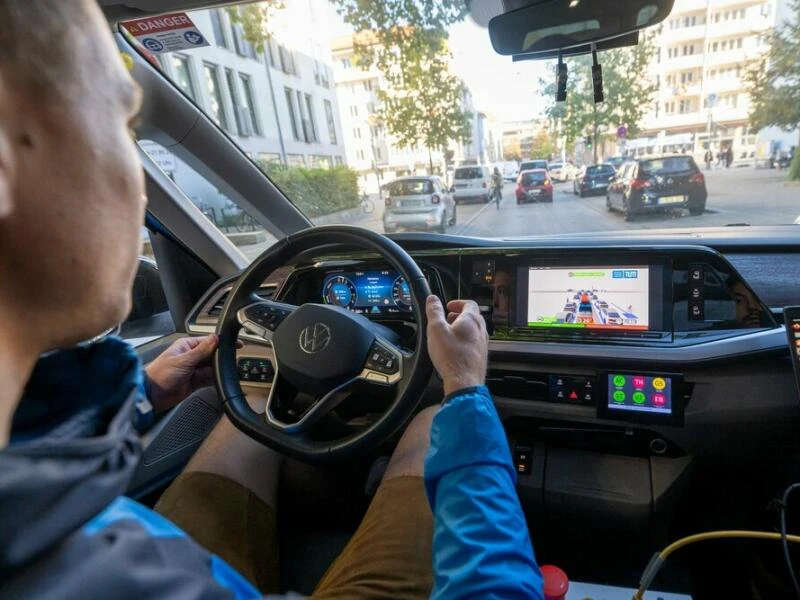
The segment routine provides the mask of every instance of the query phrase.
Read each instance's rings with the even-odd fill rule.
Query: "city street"
[[[749,167],[743,168],[705,172],[708,196],[706,213],[699,216],[689,216],[688,211],[640,216],[631,222],[625,222],[621,214],[605,210],[605,195],[580,198],[573,194],[573,182],[557,183],[553,203],[517,205],[513,196],[514,184],[506,184],[504,191],[504,200],[498,212],[493,205],[471,219],[462,219],[452,232],[467,235],[494,237],[509,237],[638,229],[708,227],[735,224],[765,225],[778,224],[791,224],[800,214],[800,185],[785,183],[785,173],[774,170],[758,170]]]
[[[641,229],[710,227],[737,224],[761,225],[790,224],[800,215],[800,184],[786,183],[784,171],[755,169],[751,167],[705,171],[708,196],[706,213],[699,216],[689,216],[688,211],[678,210],[672,213],[638,216],[633,222],[626,222],[620,213],[606,211],[604,195],[581,198],[573,194],[573,182],[557,183],[553,203],[541,203],[517,205],[514,194],[515,184],[508,181],[504,187],[504,197],[498,210],[495,204],[472,203],[459,205],[457,211],[457,224],[447,229],[450,234],[489,237],[514,237]],[[383,207],[375,197],[375,210],[370,214],[357,213],[348,223],[382,232]],[[266,241],[240,248],[251,260],[275,241],[269,235]]]

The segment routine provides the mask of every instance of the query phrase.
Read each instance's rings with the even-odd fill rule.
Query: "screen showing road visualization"
[[[529,268],[528,287],[527,324],[532,327],[587,328],[629,330],[647,330],[649,326],[649,267],[547,267],[541,268],[535,267]]]

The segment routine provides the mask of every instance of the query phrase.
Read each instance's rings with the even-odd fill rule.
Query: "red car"
[[[553,186],[546,169],[532,169],[521,172],[517,180],[516,195],[517,205],[530,201],[537,202],[535,201],[553,202]]]

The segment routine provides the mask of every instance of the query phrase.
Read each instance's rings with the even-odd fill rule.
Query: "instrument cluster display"
[[[371,315],[391,315],[411,312],[412,301],[409,287],[403,277],[393,270],[366,270],[359,271],[332,273],[327,275],[323,282],[322,297],[326,304],[337,305],[360,314]]]

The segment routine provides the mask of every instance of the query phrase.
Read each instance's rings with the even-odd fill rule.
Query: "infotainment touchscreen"
[[[529,267],[527,275],[527,326],[532,327],[625,330],[649,330],[652,325],[650,300],[651,296],[651,277],[650,268],[646,266],[558,267]]]

